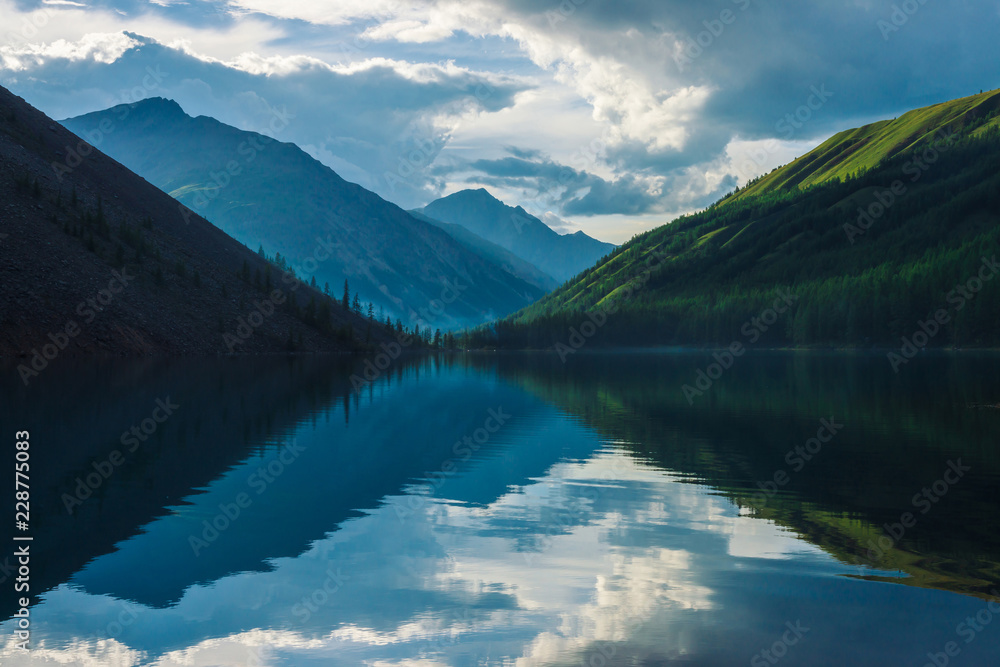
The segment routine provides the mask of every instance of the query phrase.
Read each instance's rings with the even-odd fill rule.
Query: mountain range
[[[583,345],[815,345],[896,347],[900,365],[924,346],[1000,345],[996,251],[1000,235],[1000,97],[997,90],[917,110],[838,134],[795,161],[751,181],[703,211],[676,219],[617,248],[581,234],[560,235],[520,208],[507,206],[482,189],[460,191],[409,213],[338,176],[295,146],[184,113],[173,101],[154,99],[64,121],[88,140],[84,141],[4,89],[0,91],[0,189],[3,199],[3,247],[0,353],[28,355],[37,366],[65,349],[122,353],[222,353],[360,349],[388,340],[399,331],[340,304],[318,285],[347,279],[356,294],[424,327],[456,328],[500,318],[465,335],[462,345],[576,351]],[[291,293],[278,282],[287,267],[304,278]],[[277,286],[285,297],[272,308],[260,305]]]
[[[319,285],[329,284],[337,293],[346,279],[352,291],[407,323],[422,321],[433,327],[452,328],[485,322],[528,305],[554,286],[541,275],[528,280],[498,263],[496,259],[422,219],[418,219],[360,186],[348,182],[295,145],[229,126],[209,117],[189,117],[175,102],[158,97],[65,120],[63,125],[82,136],[95,137],[101,149],[249,247],[284,257],[292,266],[312,268]],[[517,267],[526,275],[530,267]]]
[[[482,238],[506,249],[515,255],[537,267],[560,283],[572,278],[614,250],[614,245],[596,240],[581,231],[572,234],[560,235],[536,217],[529,214],[521,206],[511,207],[496,199],[486,189],[464,190],[434,201],[416,212],[435,220],[460,226]]]
[[[0,283],[0,355],[22,355],[19,372],[25,384],[35,381],[53,359],[72,352],[118,354],[210,354],[348,351],[394,339],[394,335],[359,315],[338,306],[304,282],[298,281],[196,214],[181,210],[176,201],[0,86]]]

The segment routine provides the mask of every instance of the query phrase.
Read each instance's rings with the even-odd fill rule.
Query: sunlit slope
[[[1000,117],[996,114],[1000,105],[1000,89],[910,111],[893,120],[886,120],[838,133],[812,151],[789,164],[766,175],[734,195],[731,199],[747,198],[795,188],[803,189],[832,180],[843,180],[853,174],[871,169],[886,160],[900,154],[925,148],[936,139],[955,131],[964,136],[981,136],[991,128],[1000,125]]]
[[[767,308],[780,293],[795,293],[798,301],[762,339],[766,344],[898,345],[929,314],[946,306],[952,319],[931,345],[1000,345],[1000,280],[986,280],[982,291],[959,307],[947,301],[953,289],[976,275],[1000,245],[1000,93],[993,92],[910,112],[897,119],[838,134],[809,154],[706,209],[636,237],[541,300],[484,330],[468,342],[473,345],[544,349],[566,341],[569,327],[580,324],[580,317],[613,305],[614,315],[589,341],[599,345],[727,344],[739,338],[744,324]],[[931,141],[937,141],[938,150],[924,153]]]

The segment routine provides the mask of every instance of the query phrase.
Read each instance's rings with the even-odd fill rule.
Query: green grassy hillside
[[[621,345],[727,344],[902,346],[939,310],[944,324],[927,337],[926,345],[1000,345],[1000,279],[987,261],[997,254],[1000,229],[1000,130],[996,109],[1000,95],[994,92],[910,112],[897,119],[838,134],[801,159],[764,177],[699,214],[685,216],[631,240],[594,267],[518,313],[469,335],[469,345],[543,349],[568,342],[590,316],[603,323],[585,337],[588,344]],[[791,305],[765,326],[756,320],[784,293]]]
[[[910,111],[896,119],[882,121],[836,134],[817,148],[786,166],[761,177],[733,195],[734,199],[742,199],[795,189],[800,190],[834,180],[842,181],[853,175],[874,168],[884,161],[900,154],[913,153],[926,148],[936,136],[948,128],[970,137],[983,136],[992,128],[999,126],[1000,90],[980,94]]]

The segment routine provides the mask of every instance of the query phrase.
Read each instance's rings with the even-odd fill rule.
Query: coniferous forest
[[[720,345],[892,347],[993,346],[1000,344],[999,275],[995,259],[1000,248],[1000,138],[994,112],[969,125],[947,142],[925,142],[863,171],[808,187],[786,187],[750,193],[735,192],[707,209],[631,239],[602,261],[537,303],[494,324],[467,333],[465,341],[470,347],[529,348],[600,346]],[[791,305],[776,314],[767,312],[783,294]]]

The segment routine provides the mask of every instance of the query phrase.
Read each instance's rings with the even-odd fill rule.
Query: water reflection
[[[697,359],[627,356],[586,358],[567,368],[526,357],[415,360],[359,394],[350,394],[350,366],[279,362],[247,371],[232,361],[188,374],[144,375],[145,385],[178,395],[231,378],[217,403],[178,399],[190,412],[162,434],[157,455],[109,478],[101,511],[112,520],[109,529],[84,511],[69,517],[50,501],[51,539],[66,523],[105,536],[74,542],[68,566],[33,609],[36,648],[27,656],[5,646],[3,664],[41,664],[46,658],[72,664],[243,665],[499,665],[660,664],[674,660],[703,664],[744,664],[788,635],[797,641],[785,647],[787,664],[918,664],[957,636],[955,626],[986,603],[974,596],[861,579],[849,556],[858,554],[858,533],[905,509],[912,486],[940,467],[940,454],[967,456],[975,471],[907,536],[894,551],[923,557],[912,573],[870,567],[863,573],[913,583],[914,576],[937,575],[937,588],[980,592],[998,582],[988,574],[996,543],[984,536],[996,518],[967,515],[995,505],[993,456],[986,456],[996,416],[952,408],[930,415],[912,405],[920,387],[892,389],[893,378],[845,379],[851,364],[788,357],[750,362],[703,406],[687,407],[676,383]],[[821,415],[843,411],[846,428],[811,467],[804,468],[763,507],[750,508],[755,482],[771,476],[789,447],[805,440]],[[173,460],[175,495],[166,498],[134,481]],[[985,660],[1000,647],[1000,629],[961,646],[966,665]],[[965,394],[984,397],[993,389],[979,374],[949,367]],[[118,538],[137,513],[117,509],[120,504],[157,508]],[[248,408],[249,380],[257,376],[264,390]],[[233,423],[219,430],[208,425],[224,409]],[[50,497],[73,475],[52,475]],[[760,374],[774,379],[767,392],[760,391]],[[963,532],[975,521],[988,522],[973,533]],[[884,479],[880,493],[866,485]],[[259,432],[237,426],[256,421]]]

